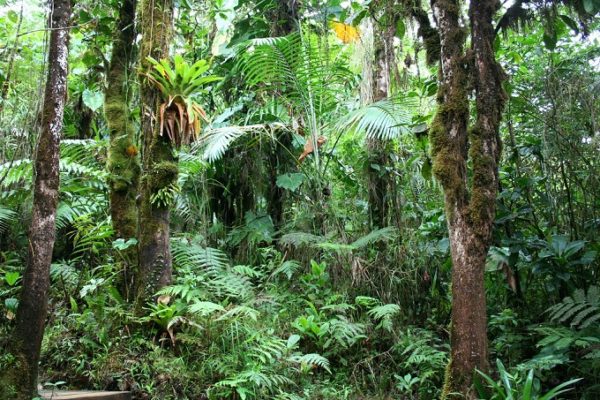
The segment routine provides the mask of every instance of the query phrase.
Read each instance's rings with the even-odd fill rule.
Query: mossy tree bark
[[[132,71],[132,64],[134,60],[135,29],[134,28],[136,0],[123,0],[120,10],[116,33],[114,38],[110,64],[108,72],[104,111],[110,135],[110,141],[108,153],[107,168],[110,174],[109,181],[109,189],[110,209],[113,229],[117,238],[122,238],[126,240],[137,237],[137,211],[136,200],[140,171],[134,126],[130,117],[129,102],[129,88],[128,81]],[[137,252],[134,248],[126,252],[125,263],[123,273],[119,285],[127,298],[129,295],[132,275],[131,267],[137,264]]]
[[[47,80],[45,90],[41,129],[36,151],[33,202],[29,241],[27,265],[24,273],[22,290],[16,318],[16,326],[10,351],[14,358],[15,365],[2,372],[0,379],[0,393],[2,397],[20,400],[29,400],[36,395],[37,387],[38,364],[47,311],[48,294],[50,283],[49,273],[55,239],[55,220],[59,194],[59,148],[62,131],[64,108],[67,96],[67,88],[69,20],[71,12],[70,0],[54,0],[51,5],[50,37]]]
[[[495,59],[493,44],[495,37],[492,19],[499,6],[498,0],[475,0],[470,3],[468,28],[461,25],[461,3],[456,0],[441,0],[434,3],[441,43],[440,87],[438,93],[438,108],[431,130],[431,137],[434,174],[443,186],[453,268],[452,273],[451,356],[443,396],[475,399],[472,386],[475,369],[488,370],[488,351],[485,289],[484,284],[485,259],[490,245],[495,212],[495,203],[498,185],[498,165],[501,149],[499,128],[505,97],[501,84],[505,75]],[[475,123],[469,128],[469,96],[474,90],[476,115]],[[470,30],[471,49],[464,48]],[[467,174],[467,163],[470,159],[473,171]]]
[[[140,199],[138,224],[139,258],[139,270],[137,274],[136,287],[138,309],[161,287],[171,282],[172,264],[169,240],[170,205],[156,200],[156,195],[177,183],[178,167],[174,149],[166,134],[159,131],[158,108],[161,102],[160,93],[142,74],[140,78],[140,89],[142,108],[142,119],[141,123],[143,139],[142,170],[139,192]],[[140,51],[141,67],[142,72],[150,71],[150,64],[147,60],[148,55],[158,60],[168,56],[169,43],[172,36],[173,14],[173,0],[143,0],[139,9],[142,38]]]
[[[372,75],[369,79],[372,83],[369,102],[376,102],[386,99],[391,95],[393,74],[397,68],[393,41],[399,16],[395,10],[396,6],[392,0],[371,2],[371,13],[375,14],[373,26],[373,51],[374,57],[373,61]],[[388,218],[390,210],[388,203],[391,182],[389,173],[387,171],[390,165],[389,146],[386,142],[378,138],[367,138],[368,163],[367,168],[369,214],[372,228],[382,228],[388,225]]]

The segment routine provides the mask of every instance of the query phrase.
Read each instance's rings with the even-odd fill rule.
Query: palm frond
[[[230,126],[206,129],[198,142],[194,146],[193,151],[202,154],[205,160],[212,162],[219,160],[225,153],[229,147],[234,141],[243,136],[249,134],[270,134],[273,130],[283,128],[283,124],[272,124],[268,125],[256,124],[257,125],[237,126]]]
[[[238,63],[249,86],[253,86],[262,91],[275,94],[299,113],[306,115],[316,114],[325,115],[337,107],[341,100],[341,95],[348,83],[353,80],[353,75],[346,67],[343,57],[332,59],[319,43],[319,39],[316,35],[297,32],[284,37],[276,38],[266,38],[249,43]]]
[[[336,125],[337,132],[353,131],[365,134],[370,138],[375,138],[383,140],[389,140],[400,137],[402,135],[410,133],[410,127],[412,123],[412,118],[419,106],[417,97],[400,96],[393,98],[379,101],[360,108],[349,113],[340,119]]]
[[[11,223],[15,221],[17,217],[17,213],[10,209],[2,206],[0,206],[0,233],[1,233],[7,229]]]

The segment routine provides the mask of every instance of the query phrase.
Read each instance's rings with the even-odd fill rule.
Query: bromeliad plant
[[[197,139],[201,129],[202,121],[209,122],[206,113],[197,101],[200,94],[207,93],[203,86],[223,79],[213,75],[205,75],[211,65],[205,60],[200,60],[191,65],[186,62],[181,55],[174,55],[173,60],[173,66],[167,58],[158,61],[149,56],[147,60],[152,64],[152,68],[146,75],[150,81],[158,88],[161,93],[163,101],[159,107],[160,134],[166,133],[172,143],[177,147]]]

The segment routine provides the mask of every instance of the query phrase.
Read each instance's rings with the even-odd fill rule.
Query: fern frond
[[[193,314],[195,314],[204,317],[209,316],[214,313],[225,311],[224,307],[219,304],[207,301],[197,301],[188,307],[188,311]]]
[[[171,240],[172,252],[173,258],[176,265],[184,265],[193,267],[208,268],[206,267],[226,268],[229,264],[228,256],[220,250],[208,247],[203,247],[189,243],[185,238],[175,238]]]
[[[319,236],[308,233],[302,232],[294,232],[283,235],[280,239],[280,242],[283,244],[293,245],[291,246],[298,247],[304,245],[313,245],[325,241],[325,238],[323,236]]]
[[[392,317],[400,312],[400,307],[396,304],[387,304],[374,307],[367,312],[367,314],[376,320],[380,320]]]
[[[20,159],[12,162],[8,162],[0,165],[0,176],[5,177],[0,188],[4,191],[27,183],[31,184],[33,175],[33,167],[31,159]]]
[[[232,319],[237,317],[248,318],[254,320],[252,321],[257,321],[260,314],[258,310],[248,306],[241,305],[234,307],[218,318],[217,317],[217,321],[222,321]]]
[[[272,276],[276,276],[280,274],[283,274],[289,279],[287,280],[291,279],[294,274],[301,267],[300,263],[294,260],[286,260],[277,268],[273,271]]]
[[[366,328],[364,324],[352,322],[344,316],[338,315],[337,317],[330,320],[323,324],[321,328],[321,335],[328,334],[332,336],[325,342],[324,349],[335,343],[345,348],[349,348],[360,340],[366,338],[365,331],[366,333]]]
[[[59,281],[67,287],[74,288],[79,280],[79,273],[76,268],[69,264],[64,262],[59,263],[55,263],[51,264],[50,273],[51,280],[55,282]]]
[[[165,295],[173,297],[177,297],[181,299],[187,303],[189,303],[193,300],[202,298],[204,293],[200,290],[188,284],[177,284],[164,287],[157,292],[158,295]]]
[[[8,229],[9,225],[17,219],[17,213],[10,209],[2,206],[0,206],[0,233],[1,233],[7,229]]]
[[[387,227],[372,231],[368,234],[356,240],[351,244],[353,248],[358,249],[363,248],[370,244],[374,243],[378,241],[386,241],[392,239],[395,232],[396,232],[396,228],[392,227]]]
[[[551,320],[562,323],[570,321],[570,326],[579,329],[584,329],[591,326],[600,320],[600,289],[596,286],[591,286],[586,293],[583,289],[578,289],[574,291],[572,295],[564,298],[562,302],[551,307],[547,310],[550,314]]]
[[[289,358],[289,361],[297,363],[303,366],[307,366],[310,368],[319,367],[325,370],[331,374],[330,365],[329,360],[323,356],[319,354],[315,353],[308,353],[310,354],[305,354],[298,356],[293,356]]]

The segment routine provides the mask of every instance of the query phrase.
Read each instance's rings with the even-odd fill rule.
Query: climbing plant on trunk
[[[71,12],[70,0],[54,0],[51,4],[50,35],[47,80],[45,88],[41,127],[35,155],[33,201],[27,261],[16,319],[16,324],[10,351],[14,365],[0,374],[0,392],[4,398],[20,400],[29,400],[36,395],[37,387],[38,364],[47,311],[48,294],[50,283],[50,268],[55,238],[55,223],[59,192],[59,149],[67,91],[69,19]]]

